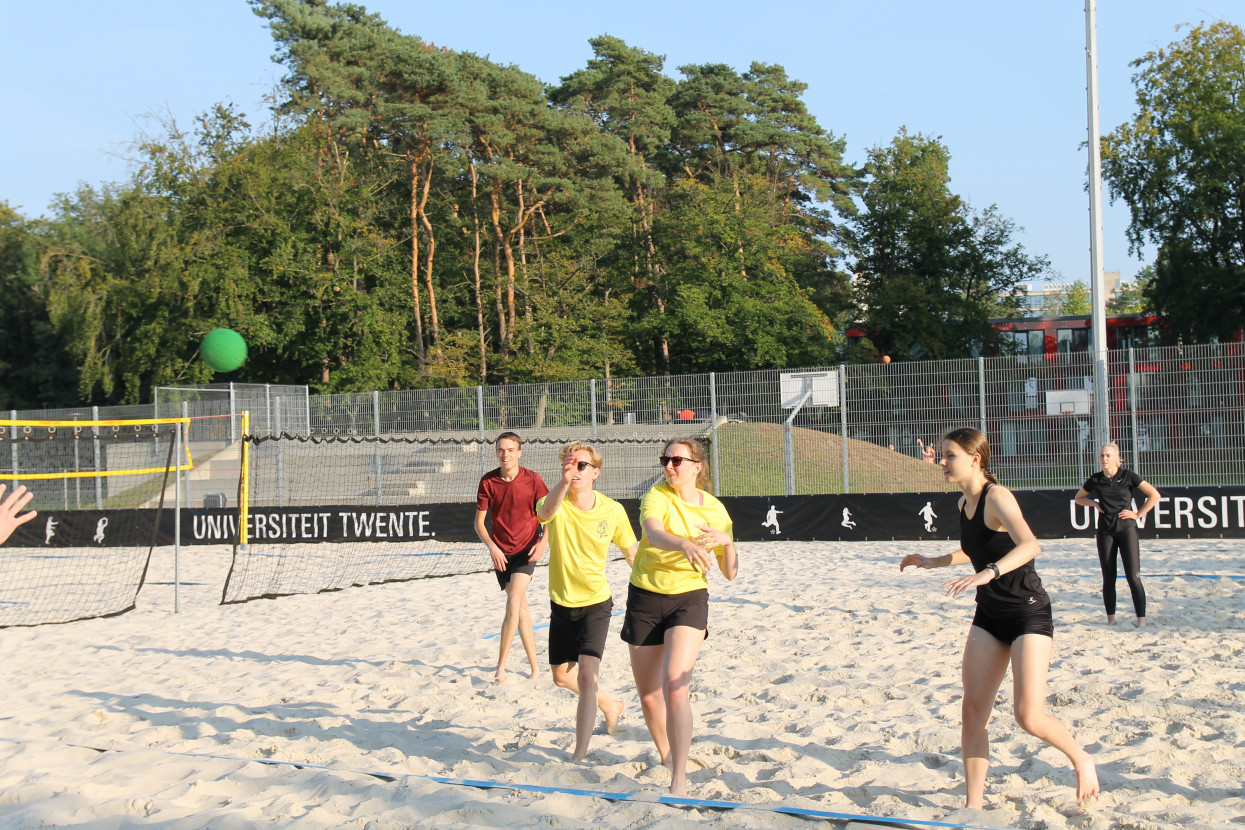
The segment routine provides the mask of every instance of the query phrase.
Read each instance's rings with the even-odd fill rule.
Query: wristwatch
[[[989,563],[986,567],[991,570],[992,570],[994,574],[994,578],[1000,578],[1001,574],[997,564],[993,563]]]

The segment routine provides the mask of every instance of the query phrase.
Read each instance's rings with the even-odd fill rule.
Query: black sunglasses
[[[577,470],[582,472],[584,469],[590,466],[595,466],[591,462],[587,461],[580,461],[576,463]]]
[[[659,457],[660,466],[664,468],[667,464],[672,464],[677,470],[684,461],[695,463],[695,460],[690,458],[677,456],[663,456],[665,455]]]

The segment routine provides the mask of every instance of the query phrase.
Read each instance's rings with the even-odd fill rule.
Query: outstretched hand
[[[0,543],[6,541],[16,528],[38,516],[36,510],[21,514],[22,509],[33,499],[34,494],[21,484],[11,494],[0,503]],[[0,483],[0,497],[5,493],[6,486]]]
[[[942,587],[947,588],[947,596],[954,598],[961,595],[971,588],[979,587],[988,583],[995,577],[993,571],[987,568],[973,574],[945,583]]]
[[[573,454],[569,454],[563,458],[562,471],[562,477],[564,482],[569,485],[572,481],[576,473],[579,472],[576,459]]]
[[[913,553],[904,557],[899,566],[901,573],[907,566],[912,566],[920,568],[928,568],[928,558],[922,555]]]

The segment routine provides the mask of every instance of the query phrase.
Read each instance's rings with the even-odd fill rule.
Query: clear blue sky
[[[1020,239],[1031,253],[1048,255],[1057,278],[1089,280],[1088,200],[1085,191],[1086,88],[1084,3],[1080,0],[845,2],[841,0],[697,3],[643,0],[605,4],[545,0],[527,5],[481,0],[471,4],[373,0],[360,3],[408,35],[519,67],[553,84],[590,58],[589,38],[604,32],[666,57],[666,73],[677,78],[680,64],[720,62],[744,71],[753,60],[784,65],[791,76],[810,84],[804,100],[823,126],[847,141],[847,160],[860,164],[868,147],[889,142],[899,128],[942,138],[952,154],[952,189],[980,209],[993,203],[1025,229]],[[126,178],[128,146],[142,130],[160,133],[148,114],[165,113],[188,129],[194,116],[220,101],[233,102],[257,125],[267,120],[263,97],[281,76],[268,30],[244,0],[109,0],[0,0],[5,38],[0,54],[0,101],[6,126],[0,133],[0,197],[28,218],[44,214],[57,193]],[[1176,25],[1223,19],[1245,24],[1245,10],[1239,0],[1098,0],[1098,33],[1101,123],[1104,134],[1134,113],[1131,60],[1180,38]],[[1130,258],[1124,236],[1128,210],[1117,204],[1105,211],[1105,267],[1130,277],[1154,252]]]

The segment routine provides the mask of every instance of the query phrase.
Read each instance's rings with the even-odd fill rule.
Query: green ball
[[[235,331],[225,328],[217,328],[204,336],[200,349],[200,355],[206,364],[217,372],[233,372],[245,362],[247,355],[247,347],[244,339]]]

